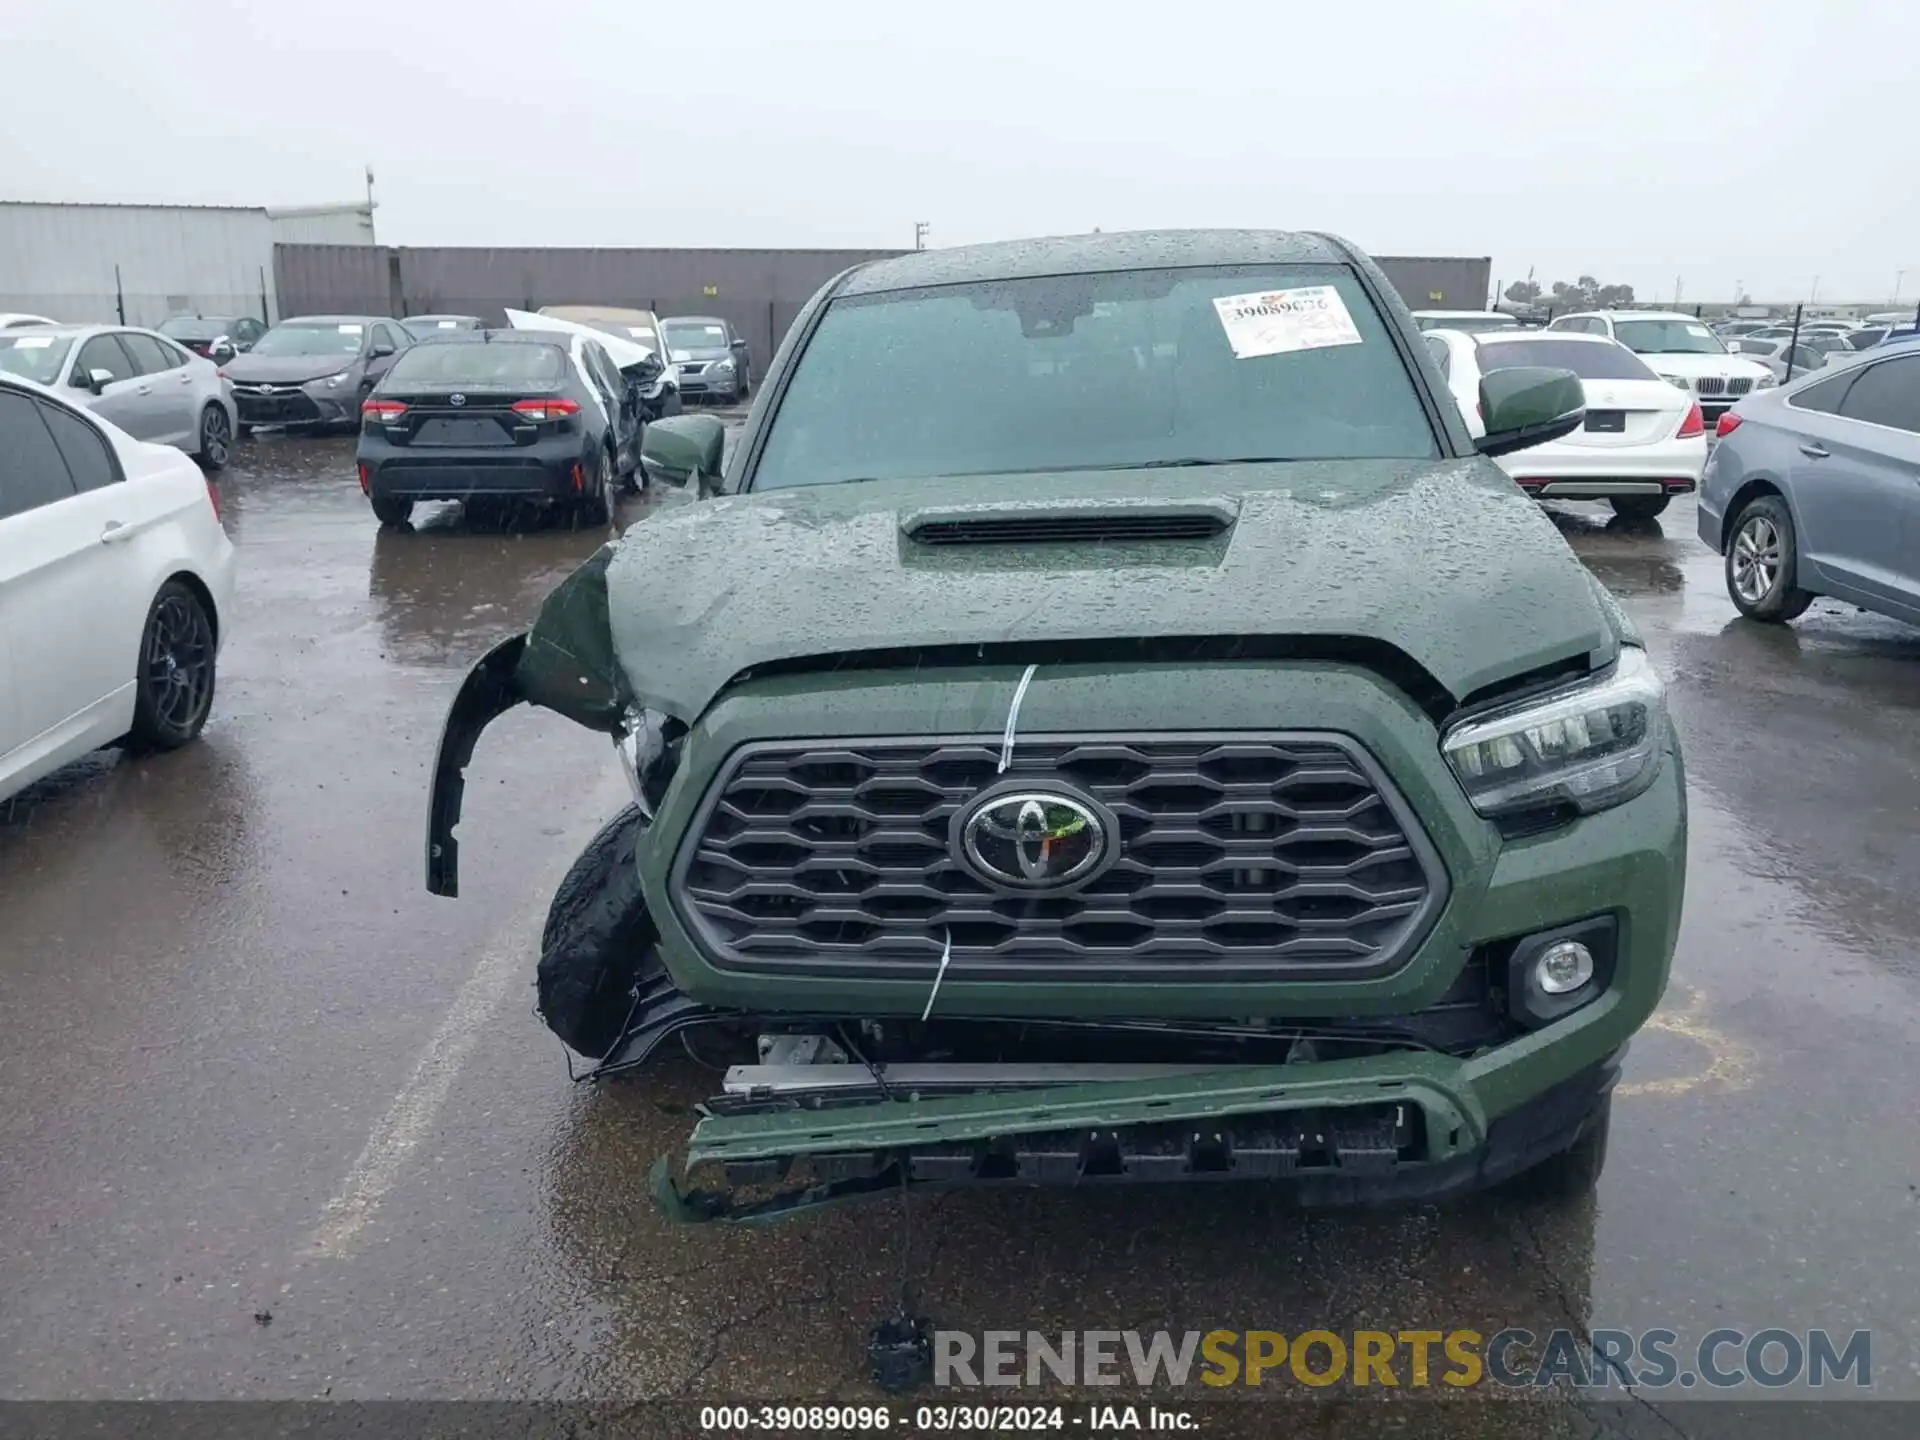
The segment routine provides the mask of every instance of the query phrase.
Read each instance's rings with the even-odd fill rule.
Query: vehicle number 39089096
[[[724,1405],[701,1408],[700,1430],[720,1434],[878,1431],[963,1432],[1059,1431],[1067,1424],[1062,1406],[922,1405],[897,1414],[888,1406],[762,1406]]]

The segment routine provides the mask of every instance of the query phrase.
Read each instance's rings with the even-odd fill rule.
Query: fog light
[[[1541,955],[1535,964],[1535,980],[1542,992],[1551,995],[1566,995],[1590,983],[1594,973],[1594,958],[1586,945],[1573,941],[1562,941],[1549,946]]]

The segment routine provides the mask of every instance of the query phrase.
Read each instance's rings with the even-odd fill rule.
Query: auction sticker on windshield
[[[1361,343],[1362,339],[1338,291],[1333,286],[1313,286],[1220,297],[1213,302],[1236,358],[1244,359],[1309,349]]]
[[[53,342],[53,337],[41,336],[25,336],[17,338],[14,342],[14,347],[18,349],[39,349],[50,348]]]

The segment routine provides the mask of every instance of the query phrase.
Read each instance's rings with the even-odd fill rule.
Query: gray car
[[[1703,541],[1724,555],[1728,589],[1738,610],[1754,619],[1781,623],[1799,616],[1816,596],[1827,595],[1913,624],[1920,624],[1920,340],[1877,347],[1844,367],[1819,371],[1779,389],[1756,392],[1722,417],[1698,498],[1698,530]]]
[[[688,398],[715,399],[728,404],[737,403],[751,392],[751,373],[747,342],[721,317],[683,316],[664,319],[661,326],[682,394]]]
[[[225,363],[238,408],[239,433],[243,436],[256,426],[281,426],[293,429],[359,428],[361,403],[388,370],[395,356],[414,342],[400,322],[378,316],[326,315],[284,319],[260,337],[249,352]]]
[[[174,446],[197,458],[206,469],[217,470],[226,465],[236,430],[235,400],[228,382],[216,366],[157,332],[132,327],[97,325],[52,325],[0,333],[0,370],[55,388],[69,403],[89,409],[138,440]]]

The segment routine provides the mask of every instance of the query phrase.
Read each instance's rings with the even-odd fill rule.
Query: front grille
[[[1023,737],[1000,776],[998,737],[755,743],[736,751],[708,794],[676,861],[675,896],[694,933],[721,968],[905,977],[930,976],[951,940],[950,978],[1296,979],[1371,976],[1393,970],[1409,956],[1445,900],[1445,870],[1408,808],[1370,757],[1349,739],[1320,733]],[[990,885],[956,859],[950,840],[955,814],[995,781],[1064,783],[1105,806],[1119,825],[1117,858],[1079,891],[1017,894]]]
[[[1726,393],[1728,382],[1723,378],[1719,377],[1701,376],[1694,383],[1699,394],[1706,395],[1720,395]]]
[[[264,422],[290,422],[319,420],[320,412],[314,401],[300,390],[284,390],[274,394],[264,394],[257,390],[235,385],[236,406],[241,420]]]
[[[1749,393],[1752,389],[1754,382],[1751,377],[1740,377],[1727,380],[1727,393],[1734,395],[1743,395]]]

